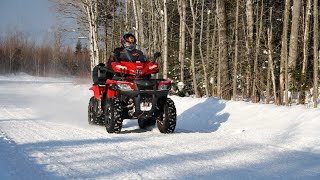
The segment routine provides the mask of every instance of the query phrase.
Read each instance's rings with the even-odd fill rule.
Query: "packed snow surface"
[[[89,89],[91,82],[81,83],[78,79],[42,78],[21,74],[10,76],[0,76],[0,179],[269,179],[320,179],[320,109],[312,109],[301,106],[283,107],[242,102],[226,101],[213,98],[185,98],[170,96],[175,103],[178,117],[176,131],[172,134],[161,134],[156,127],[149,130],[140,130],[135,120],[125,120],[121,134],[108,134],[103,126],[89,125],[87,119],[87,106],[92,93]]]

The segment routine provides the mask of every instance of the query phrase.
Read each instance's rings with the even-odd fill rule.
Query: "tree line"
[[[90,72],[89,52],[86,48],[82,48],[81,43],[78,43],[76,47],[63,47],[60,41],[61,39],[56,37],[54,42],[38,43],[34,40],[29,40],[26,34],[17,30],[8,33],[5,37],[0,39],[0,74],[8,74],[22,72],[37,76],[71,75],[72,76],[88,76]]]
[[[275,103],[280,105],[303,104],[313,101],[316,108],[318,98],[319,64],[319,16],[318,12],[319,6],[317,0],[286,0],[282,1],[272,0],[156,0],[152,1],[148,0],[53,0],[57,13],[62,17],[74,18],[78,25],[77,29],[88,36],[90,57],[89,70],[100,62],[106,62],[113,49],[118,46],[121,36],[126,32],[134,33],[138,41],[138,48],[142,50],[151,58],[153,53],[159,50],[162,54],[160,76],[171,79],[175,82],[184,82],[186,92],[197,97],[206,96],[212,96],[225,99],[248,100],[255,102]]]

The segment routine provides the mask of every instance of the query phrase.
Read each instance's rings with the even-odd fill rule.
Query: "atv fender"
[[[107,97],[110,98],[114,98],[112,97],[116,96],[116,91],[111,89],[108,89],[107,92]]]
[[[94,93],[94,97],[99,100],[101,100],[100,91],[100,90],[99,86],[95,85],[94,85],[88,90],[92,90]]]

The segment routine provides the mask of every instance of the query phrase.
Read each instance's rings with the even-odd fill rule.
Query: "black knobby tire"
[[[157,121],[157,125],[160,132],[163,133],[173,133],[175,129],[176,125],[176,110],[174,102],[169,98],[167,98],[163,104],[163,112],[160,116]]]
[[[142,119],[138,119],[138,123],[140,128],[143,129],[147,129],[149,127],[155,126],[156,120],[157,119],[151,118],[144,119],[140,118]]]
[[[120,133],[121,131],[123,119],[122,116],[122,108],[121,103],[118,98],[114,98],[112,99],[107,99],[108,102],[106,102],[105,107],[105,123],[106,129],[108,133]]]
[[[103,126],[105,122],[104,123],[105,119],[104,121],[104,117],[103,113],[100,117],[96,117],[96,124]]]
[[[93,100],[94,102],[94,97],[91,97],[89,102],[88,109],[88,120],[89,124],[97,124],[97,118],[94,111],[94,104]]]

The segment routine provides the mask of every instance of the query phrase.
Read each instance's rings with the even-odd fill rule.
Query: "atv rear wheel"
[[[176,125],[176,110],[174,102],[169,98],[167,98],[163,103],[163,112],[157,120],[157,124],[158,128],[161,133],[173,133],[175,129]]]
[[[122,107],[120,102],[118,98],[114,98],[112,99],[106,99],[105,109],[104,114],[105,112],[105,123],[106,129],[108,133],[120,133],[121,131],[123,119],[122,116]]]
[[[91,97],[90,102],[89,100],[88,111],[88,120],[89,124],[97,124],[97,118],[94,111],[94,104],[93,100],[94,102],[94,97]]]
[[[142,129],[146,129],[147,128],[155,125],[156,121],[154,118],[149,118],[145,119],[138,119],[138,123],[140,128]]]

